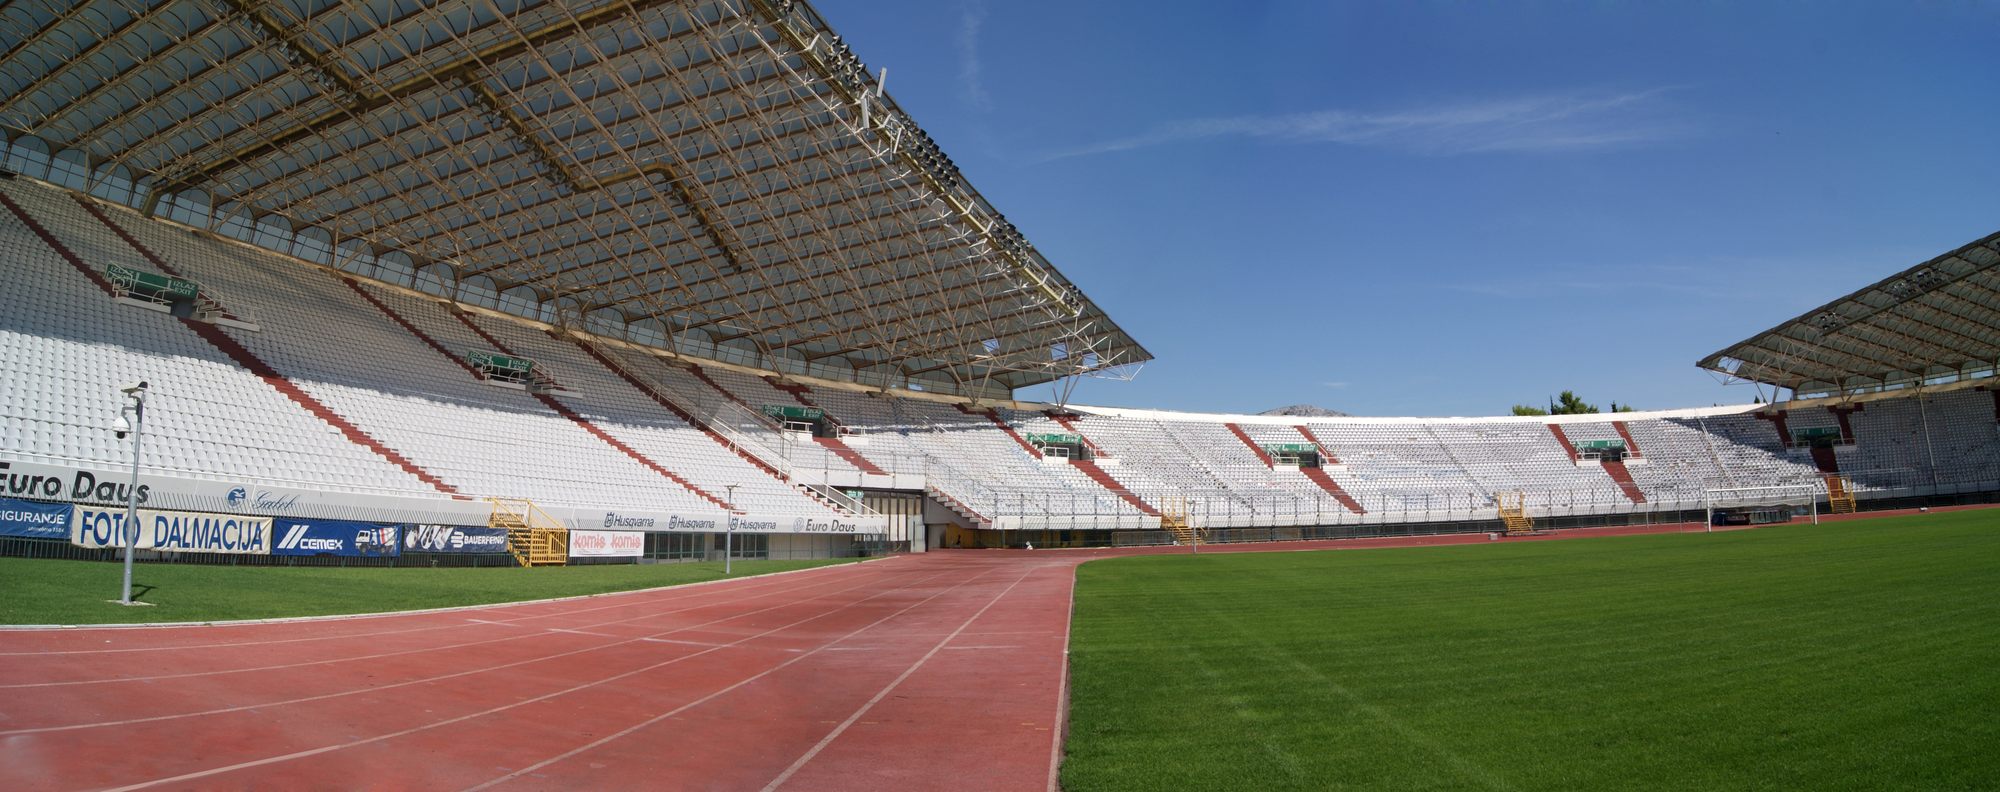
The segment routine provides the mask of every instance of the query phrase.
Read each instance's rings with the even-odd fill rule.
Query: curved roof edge
[[[806,0],[426,2],[412,3],[137,0],[114,4],[13,3],[0,38],[0,70],[18,85],[0,98],[0,141],[15,172],[242,239],[307,250],[322,263],[383,263],[571,316],[570,321],[635,325],[657,345],[865,382],[987,394],[1150,360],[1150,354],[1053,265],[970,182]]]
[[[1330,425],[1413,425],[1431,423],[1507,424],[1511,423],[1558,424],[1703,417],[1734,415],[1756,411],[1771,406],[1763,404],[1741,404],[1696,408],[1629,412],[1547,416],[1425,417],[1367,417],[1357,416],[1333,417],[1273,416],[1191,412],[1071,405],[1069,409],[1095,415],[1187,422],[1222,422],[1246,424],[1295,426],[1301,424]]]
[[[1791,389],[1797,394],[1839,394],[1904,384],[1964,380],[1973,372],[1992,370],[2000,356],[2000,309],[1993,306],[2000,297],[2000,233],[1993,233],[1903,270],[1703,358],[1696,365],[1738,379]]]

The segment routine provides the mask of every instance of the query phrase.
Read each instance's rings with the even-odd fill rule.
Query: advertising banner
[[[862,532],[862,522],[856,519],[835,517],[822,519],[797,517],[788,524],[790,533],[816,533],[853,534]],[[878,517],[871,521],[877,531],[881,531],[885,521]],[[758,530],[766,531],[787,532],[785,528],[775,526]],[[742,522],[735,530],[743,531]]]
[[[140,509],[136,512],[139,520],[137,548],[163,551],[269,555],[273,518],[238,515]],[[120,508],[76,505],[71,522],[71,542],[89,548],[124,547],[126,541],[125,510]]]
[[[379,523],[333,520],[306,520],[280,518],[274,521],[275,540],[270,554],[281,556],[331,555],[353,557],[392,557],[400,554],[401,526]]]
[[[625,531],[710,532],[723,530],[725,515],[720,512],[692,514],[644,512],[608,512],[601,512],[601,521],[596,516],[600,513],[576,514],[569,521],[571,530],[588,530],[594,528]]]
[[[73,509],[71,504],[48,504],[0,497],[0,536],[59,539],[67,539],[70,535],[69,527]]]
[[[625,531],[573,530],[569,532],[569,556],[574,557],[637,557],[643,555],[645,534],[641,532]]]
[[[394,522],[429,522],[484,521],[492,506],[478,501],[412,495],[372,494],[299,488],[251,482],[181,477],[143,472],[136,493],[139,506],[207,512],[274,516],[321,513]],[[130,468],[89,467],[0,458],[0,497],[74,502],[123,508],[130,491]]]
[[[405,552],[438,553],[504,553],[508,551],[506,529],[471,526],[425,525],[407,526],[404,531],[403,548]]]
[[[373,494],[285,487],[275,484],[169,476],[143,472],[136,493],[141,508],[212,513],[233,513],[268,517],[316,515],[389,524],[421,524],[435,526],[474,526],[485,522],[493,507],[482,501],[411,495]],[[129,493],[130,470],[64,465],[0,458],[0,498],[67,501],[121,510]],[[622,508],[607,504],[601,508],[546,507],[570,529],[654,532],[722,532],[730,528],[731,516],[721,511],[655,511],[642,508]],[[880,516],[840,516],[821,511],[808,515],[757,512],[735,515],[735,531],[755,533],[876,533],[885,530],[887,520]],[[504,542],[460,533],[459,539],[475,538],[475,550],[447,549],[437,552],[505,552]],[[405,551],[412,550],[409,530],[400,531]]]
[[[644,532],[675,532],[720,533],[732,530],[741,533],[832,533],[841,534],[878,533],[886,529],[886,518],[879,516],[866,517],[773,515],[756,513],[733,515],[721,513],[687,514],[634,511],[616,512],[588,512],[558,509],[549,511],[565,516],[572,531],[598,529]]]

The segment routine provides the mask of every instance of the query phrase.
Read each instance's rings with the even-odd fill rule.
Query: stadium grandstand
[[[16,554],[106,542],[87,526],[117,519],[134,445],[112,429],[133,380],[149,383],[138,475],[147,508],[261,520],[263,532],[303,518],[368,521],[400,537],[380,544],[424,558],[440,539],[510,534],[472,545],[510,563],[562,563],[569,532],[616,533],[616,560],[713,557],[720,533],[745,532],[744,554],[813,556],[941,547],[1190,542],[1679,521],[1714,505],[1716,493],[1810,487],[1833,510],[2000,491],[1993,302],[2000,236],[1969,244],[1704,359],[1701,366],[1792,396],[1787,403],[1545,418],[1389,418],[1208,415],[1014,401],[1023,386],[1129,372],[1150,357],[983,199],[805,2],[400,4],[223,2],[12,3],[5,8],[0,243],[9,283],[0,354],[15,373],[0,392],[0,450],[8,498],[78,511],[63,527],[20,527],[6,546]],[[195,557],[229,547],[159,544],[152,555]]]
[[[1699,366],[1739,379],[1772,387],[1773,401],[1786,389],[1791,399],[1830,398],[1839,401],[1898,395],[1897,391],[1910,388],[1977,387],[1976,380],[1992,376],[2000,356],[1993,330],[2000,315],[1993,306],[2000,292],[1992,271],[2000,259],[2000,233],[1996,233],[1903,271],[1703,359]]]
[[[1131,378],[1153,356],[1006,221],[805,0],[17,0],[0,4],[0,638],[1,788],[834,789],[1978,787],[1995,777],[1990,745],[1993,514],[1914,514],[2000,496],[2000,233],[1965,245],[1701,359],[1700,369],[1756,389],[1755,403],[1634,412],[1456,417],[1198,413],[1069,403],[1079,378]],[[1848,511],[1909,513],[1839,525]]]

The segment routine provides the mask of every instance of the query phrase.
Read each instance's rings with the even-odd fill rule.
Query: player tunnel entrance
[[[1287,466],[1303,468],[1320,468],[1322,463],[1320,452],[1316,445],[1309,443],[1281,443],[1261,446],[1271,460],[1273,466]]]
[[[1070,433],[1027,433],[1024,438],[1047,458],[1091,461],[1095,456],[1093,451],[1080,434]]]

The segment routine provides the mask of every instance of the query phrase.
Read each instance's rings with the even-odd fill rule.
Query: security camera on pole
[[[725,487],[727,494],[727,506],[728,512],[726,525],[725,544],[725,577],[730,576],[732,572],[733,550],[733,532],[737,510],[734,501],[734,492],[739,485],[731,484]]]
[[[124,561],[122,594],[119,603],[127,606],[149,604],[132,601],[134,555],[140,530],[137,514],[141,446],[145,411],[145,397],[149,386],[146,381],[137,381],[120,388],[121,392],[130,400],[121,410],[118,422],[114,430],[116,437],[122,441],[129,433],[132,437],[132,471],[128,489],[126,517],[124,523]]]

